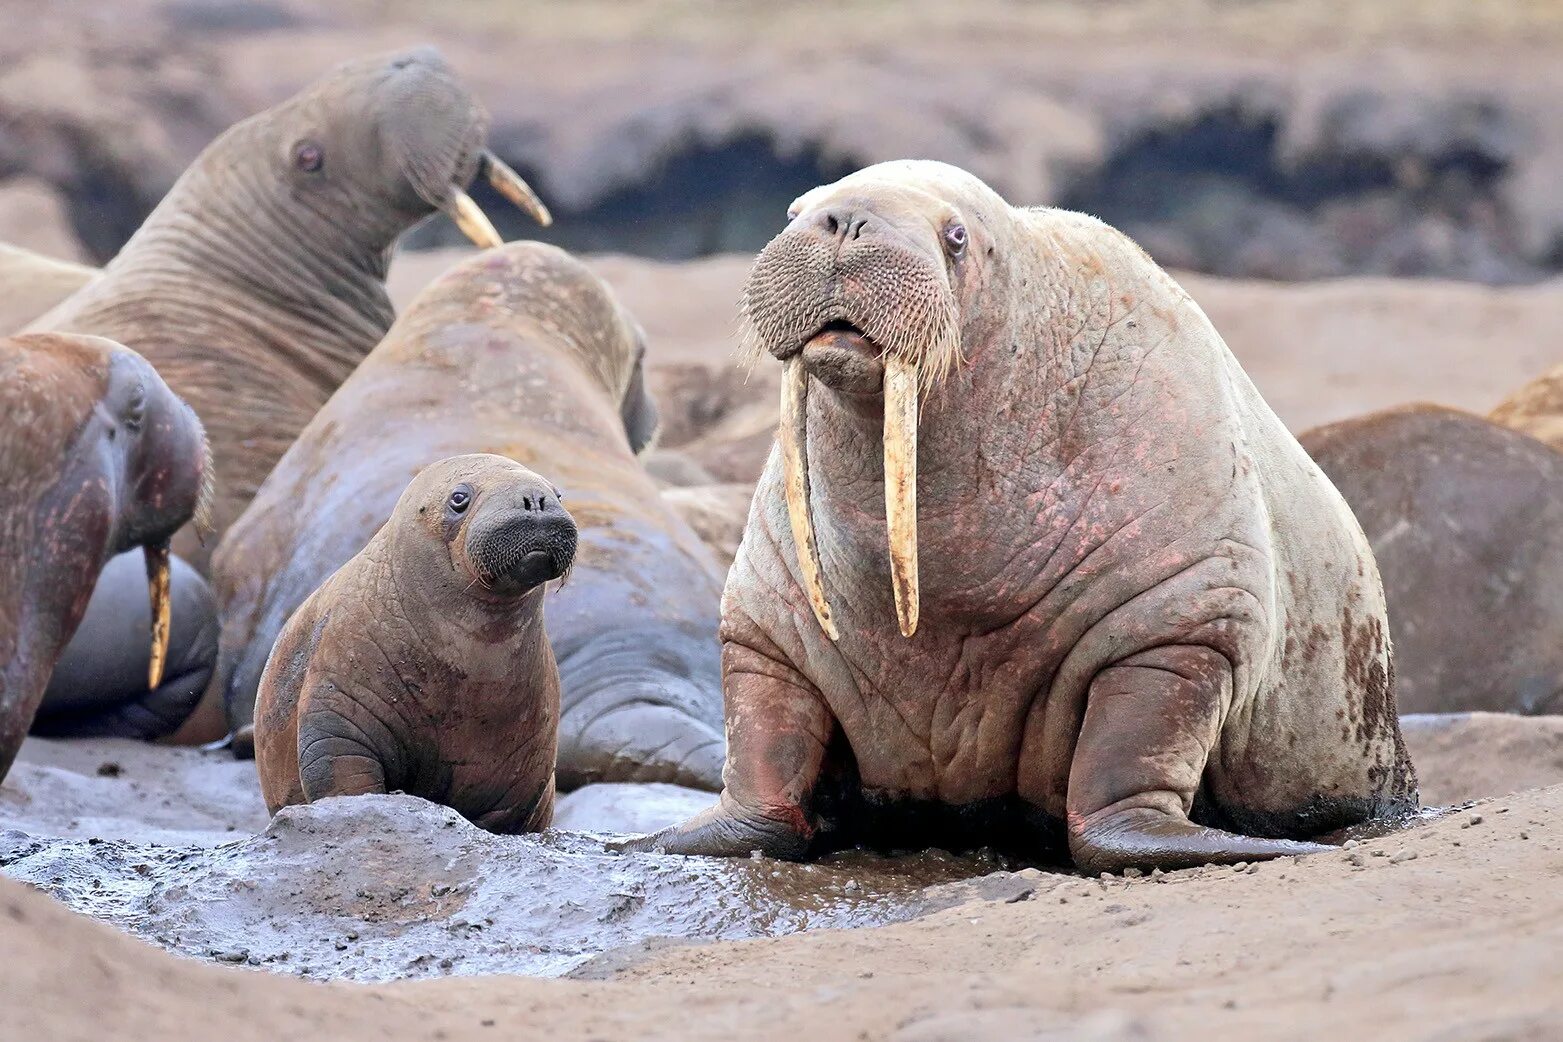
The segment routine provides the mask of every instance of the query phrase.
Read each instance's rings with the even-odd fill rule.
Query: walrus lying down
[[[804,857],[851,843],[906,846],[998,843],[1046,852],[1065,842],[1076,864],[1089,871],[1251,860],[1323,849],[1303,838],[1417,806],[1415,777],[1398,729],[1383,595],[1371,551],[1345,503],[1263,401],[1196,304],[1130,240],[1091,217],[1050,209],[1013,209],[971,174],[935,162],[879,164],[802,196],[754,266],[742,300],[741,335],[750,350],[780,359],[784,371],[780,430],[724,593],[722,631],[728,753],[720,802],[708,812],[630,848],[700,854]]]

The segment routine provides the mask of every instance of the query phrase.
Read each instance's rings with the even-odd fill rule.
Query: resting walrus
[[[232,127],[206,148],[102,274],[29,327],[107,336],[140,352],[199,414],[212,441],[217,489],[212,521],[219,537],[239,514],[290,443],[338,385],[385,333],[394,315],[383,285],[392,245],[401,233],[436,210],[447,212],[482,246],[498,245],[499,237],[462,189],[480,172],[546,224],[549,215],[521,180],[484,148],[488,116],[435,50],[424,48],[347,63],[299,94]],[[175,551],[205,572],[210,551],[185,531],[175,542]]]
[[[365,548],[322,584],[284,626],[261,682],[256,727],[257,768],[269,810],[331,796],[402,791],[450,806],[480,826],[498,832],[538,831],[551,821],[559,705],[559,677],[544,629],[544,585],[568,572],[576,545],[575,525],[550,483],[513,461],[492,455],[466,455],[438,462],[420,473],[403,492],[390,518]]]
[[[0,505],[0,779],[5,775],[35,715],[58,658],[83,617],[100,571],[111,555],[137,546],[144,548],[145,577],[131,580],[151,602],[148,689],[162,686],[171,615],[168,541],[176,529],[203,513],[210,467],[200,422],[137,353],[99,337],[33,334],[0,339],[0,486],[5,489]]]
[[[655,410],[643,387],[640,332],[602,281],[566,252],[539,243],[518,243],[486,252],[452,269],[422,293],[291,447],[213,560],[223,628],[219,680],[240,751],[262,666],[282,623],[328,574],[355,553],[387,518],[408,475],[438,459],[465,452],[493,452],[518,460],[559,484],[580,527],[580,549],[571,581],[549,604],[549,632],[563,684],[558,778],[563,789],[595,781],[667,781],[713,789],[718,786],[723,753],[717,613],[721,580],[709,550],[663,501],[634,455],[656,430]]]
[[[1431,405],[1411,405],[1303,432],[1299,440],[1342,493],[1368,536],[1383,576],[1397,666],[1397,703],[1401,713],[1435,713],[1483,710],[1545,714],[1563,712],[1563,454],[1527,435],[1462,411]]]
[[[1322,849],[1299,839],[1416,806],[1415,779],[1397,728],[1383,597],[1370,549],[1342,500],[1265,404],[1196,304],[1130,240],[1093,218],[1052,209],[1013,209],[971,174],[934,162],[876,165],[798,199],[787,227],[758,256],[743,296],[742,340],[783,360],[782,424],[724,594],[722,628],[728,755],[720,803],[685,824],[632,845],[689,854],[806,856],[842,844],[939,845],[999,842],[1043,849],[1065,836],[1075,863],[1089,871],[1249,860]]]

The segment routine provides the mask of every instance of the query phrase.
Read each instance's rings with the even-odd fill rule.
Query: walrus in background
[[[6,774],[38,708],[59,655],[78,627],[104,564],[115,553],[142,546],[146,562],[142,579],[131,579],[152,602],[147,688],[154,691],[162,685],[170,622],[169,539],[177,529],[203,513],[210,493],[207,448],[199,420],[137,353],[98,337],[34,334],[0,339],[0,425],[4,432],[0,469],[5,498],[0,503],[0,779]]]
[[[1397,703],[1403,714],[1483,710],[1528,713],[1563,713],[1563,455],[1530,436],[1458,410],[1419,403],[1305,431],[1299,440],[1344,496],[1368,536],[1383,576],[1397,666]]]
[[[1558,450],[1563,451],[1563,364],[1539,376],[1508,397],[1491,412],[1488,418],[1498,424],[1520,431]]]
[[[323,583],[285,625],[261,681],[255,734],[257,766],[269,810],[332,796],[401,791],[452,807],[482,828],[504,833],[542,830],[552,818],[559,697],[559,676],[544,628],[544,585],[568,572],[576,546],[576,527],[551,484],[521,465],[494,455],[465,455],[429,466],[409,484],[388,521],[361,551]]]
[[[480,255],[448,271],[413,302],[390,333],[309,424],[226,539],[213,562],[223,630],[219,674],[238,753],[243,751],[262,667],[285,620],[331,572],[359,550],[389,515],[409,474],[450,455],[483,450],[516,459],[557,483],[580,527],[580,546],[571,580],[549,603],[549,630],[562,681],[558,784],[565,789],[596,781],[664,781],[711,789],[718,788],[722,758],[720,653],[716,638],[720,575],[708,549],[662,500],[635,456],[655,432],[656,412],[644,389],[641,332],[604,283],[572,256],[551,246],[518,243]]]
[[[30,326],[106,336],[139,351],[202,418],[212,442],[218,490],[211,519],[218,537],[233,522],[298,432],[389,328],[394,314],[383,284],[392,247],[399,234],[437,210],[448,214],[482,247],[498,245],[498,235],[463,189],[480,173],[544,224],[549,214],[521,179],[484,148],[488,115],[434,49],[422,48],[344,64],[288,101],[236,124],[206,148],[100,276]],[[205,573],[210,552],[187,531],[176,539],[174,550]]]
[[[724,594],[722,629],[728,756],[720,802],[686,823],[628,846],[688,854],[806,856],[854,842],[893,847],[998,843],[1043,853],[1065,839],[1076,866],[1091,871],[1245,861],[1327,849],[1303,838],[1416,807],[1415,778],[1397,727],[1384,603],[1371,551],[1344,502],[1259,396],[1197,305],[1129,239],[1093,218],[1058,210],[1011,208],[976,177],[940,163],[899,161],[872,167],[802,196],[754,266],[742,300],[742,339],[783,362],[782,423]]]
[[[80,289],[98,273],[97,269],[71,262],[59,260],[30,250],[0,242],[0,337],[16,332]]]

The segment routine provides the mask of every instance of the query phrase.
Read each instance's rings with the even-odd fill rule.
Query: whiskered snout
[[[552,489],[508,490],[485,501],[469,526],[465,544],[465,553],[478,580],[489,590],[505,594],[519,594],[568,574],[576,552],[577,532],[575,522]]]

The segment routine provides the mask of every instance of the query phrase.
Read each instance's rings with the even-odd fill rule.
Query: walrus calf
[[[211,438],[217,479],[212,524],[218,537],[236,519],[287,447],[345,377],[384,335],[394,316],[384,285],[391,249],[400,234],[437,210],[448,214],[482,247],[500,244],[499,236],[463,189],[479,174],[545,224],[550,215],[518,176],[484,148],[488,115],[435,50],[423,48],[346,63],[287,101],[236,124],[207,147],[103,272],[28,328],[104,335],[141,353],[199,414]],[[181,532],[174,550],[205,573],[211,548]]]
[[[1345,497],[1368,537],[1383,575],[1397,666],[1397,702],[1401,713],[1439,713],[1483,710],[1540,714],[1563,713],[1563,454],[1527,435],[1462,411],[1431,405],[1411,405],[1325,426],[1303,433],[1299,440]]]
[[[82,620],[101,570],[112,555],[138,546],[144,549],[145,572],[128,580],[150,599],[150,655],[143,689],[156,692],[162,684],[170,630],[170,536],[202,512],[209,496],[207,451],[203,430],[193,411],[175,395],[142,357],[122,346],[97,337],[33,334],[0,339],[0,486],[6,491],[0,505],[0,779],[5,775],[37,711],[57,660]],[[78,696],[91,703],[91,691]]]
[[[786,228],[757,257],[742,300],[742,341],[783,362],[782,424],[724,593],[722,629],[728,756],[720,802],[687,823],[630,845],[681,853],[801,857],[850,843],[908,846],[996,843],[1044,852],[1064,838],[1077,866],[1092,871],[1246,861],[1324,849],[1300,839],[1416,806],[1415,777],[1398,730],[1383,596],[1371,551],[1344,502],[1263,401],[1196,304],[1129,239],[1093,218],[1054,209],[1013,209],[971,174],[935,162],[898,162],[871,167],[799,198]]]
[[[560,680],[543,625],[544,584],[568,572],[576,547],[576,527],[551,484],[516,462],[493,455],[466,455],[438,462],[418,475],[402,494],[390,518],[365,548],[322,584],[284,626],[261,682],[255,739],[261,789],[270,810],[332,796],[401,791],[450,806],[482,828],[505,833],[541,830],[552,820]]]
[[[213,562],[223,627],[219,677],[238,751],[243,752],[262,666],[283,623],[332,570],[354,555],[389,515],[407,475],[436,460],[466,452],[493,452],[521,461],[559,484],[580,527],[580,550],[571,581],[551,602],[549,632],[562,677],[559,785],[568,789],[593,781],[664,781],[716,790],[722,759],[720,651],[716,638],[720,577],[709,550],[663,500],[635,456],[656,431],[656,411],[644,389],[640,330],[602,281],[565,251],[535,243],[516,243],[465,261],[424,290],[377,347],[301,434],[227,538]]]

